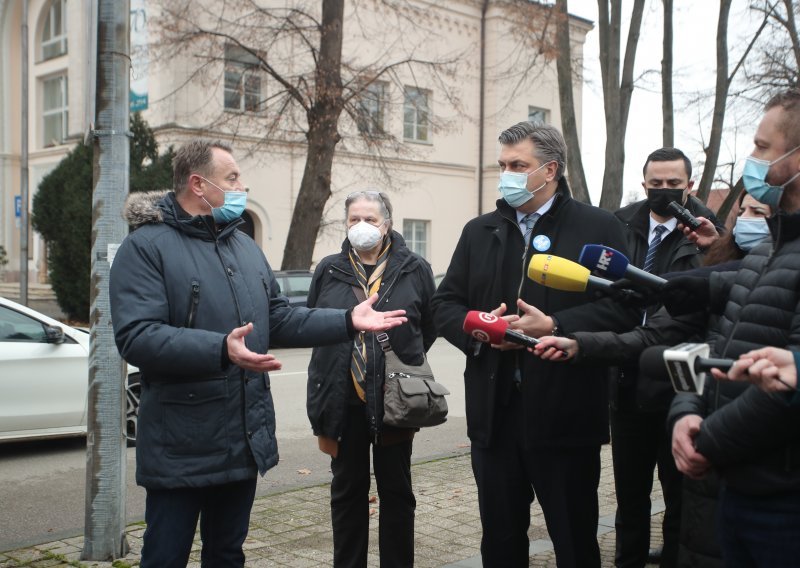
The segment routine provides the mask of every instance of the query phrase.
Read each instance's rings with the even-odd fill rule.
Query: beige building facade
[[[314,262],[338,250],[345,236],[343,203],[347,194],[360,189],[381,189],[393,197],[395,229],[403,234],[411,248],[429,260],[436,274],[445,271],[464,223],[482,212],[492,211],[497,195],[497,135],[505,128],[526,118],[561,125],[555,62],[540,64],[526,74],[514,70],[515,62],[527,60],[513,31],[520,24],[500,5],[491,4],[483,16],[480,1],[452,0],[437,3],[412,0],[402,18],[388,13],[380,2],[362,0],[345,5],[344,60],[367,65],[370,56],[400,44],[418,58],[445,60],[457,57],[446,80],[410,66],[399,66],[388,81],[377,81],[362,104],[369,125],[341,122],[342,141],[337,145],[332,174],[332,192],[314,250]],[[146,66],[134,51],[132,97],[156,135],[161,151],[198,135],[221,138],[232,143],[249,190],[247,214],[253,236],[275,269],[279,268],[306,159],[301,112],[292,111],[296,128],[265,133],[259,102],[269,100],[279,87],[271,77],[257,71],[235,45],[220,44],[218,63],[209,65],[205,74],[196,74],[197,62],[188,52],[165,58],[149,50]],[[29,1],[29,169],[31,202],[39,182],[86,133],[91,54],[90,23],[91,3],[87,0],[0,0],[0,242],[10,257],[3,279],[15,282],[19,277],[20,228],[14,199],[20,195],[21,121],[21,35],[22,1]],[[159,7],[148,0],[132,0],[133,43],[144,47],[158,38]],[[29,251],[29,279],[33,282],[46,280],[45,243],[32,232]],[[358,129],[377,127],[394,143],[383,152],[380,164],[357,135]],[[591,23],[573,16],[570,21],[574,61],[579,61]],[[580,126],[582,78],[577,73],[574,82],[577,118]],[[400,20],[425,23],[410,31],[400,29]],[[286,44],[270,48],[288,55],[296,46]],[[482,25],[485,62],[481,75]],[[302,57],[295,63],[302,73]]]

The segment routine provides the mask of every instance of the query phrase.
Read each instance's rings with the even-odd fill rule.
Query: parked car
[[[302,306],[306,306],[306,301],[312,278],[313,272],[306,270],[287,270],[285,271],[276,271],[275,275],[282,292],[289,299],[289,304],[293,307]]]
[[[55,437],[85,436],[87,432],[89,334],[88,330],[71,327],[25,306],[0,297],[0,442]],[[126,435],[130,443],[135,441],[140,390],[138,369],[129,365],[126,386]]]
[[[441,274],[436,274],[434,277],[435,284],[437,288],[443,279],[445,275],[444,273],[439,273]]]

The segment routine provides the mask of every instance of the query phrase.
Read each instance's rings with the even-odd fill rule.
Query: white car
[[[85,436],[87,432],[88,394],[88,365],[90,337],[88,331],[71,327],[27,307],[0,297],[0,442],[53,437]],[[126,385],[127,403],[127,436],[130,443],[135,440],[140,386],[138,369],[129,365]]]

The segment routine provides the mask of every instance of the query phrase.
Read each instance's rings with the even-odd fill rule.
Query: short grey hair
[[[211,174],[211,166],[213,159],[213,148],[217,148],[232,154],[232,147],[228,144],[219,140],[194,139],[180,147],[173,158],[173,188],[178,195],[187,188],[189,177],[193,174],[198,172],[208,178]]]
[[[536,158],[543,164],[553,161],[557,162],[558,166],[556,174],[556,181],[563,177],[566,164],[567,148],[565,141],[561,133],[553,126],[536,122],[523,121],[503,131],[498,138],[499,142],[504,145],[513,145],[530,138],[534,145]]]
[[[345,201],[345,219],[347,219],[350,205],[356,201],[362,200],[371,201],[379,204],[381,214],[385,220],[389,222],[389,228],[391,229],[393,225],[392,218],[392,207],[390,199],[386,193],[371,189],[357,191],[349,194]]]

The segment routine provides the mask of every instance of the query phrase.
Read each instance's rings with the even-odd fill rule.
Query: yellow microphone
[[[561,257],[547,254],[537,254],[532,256],[528,268],[528,278],[539,284],[551,288],[564,291],[583,292],[589,286],[607,289],[611,286],[612,281],[590,275],[590,270],[578,263]]]

